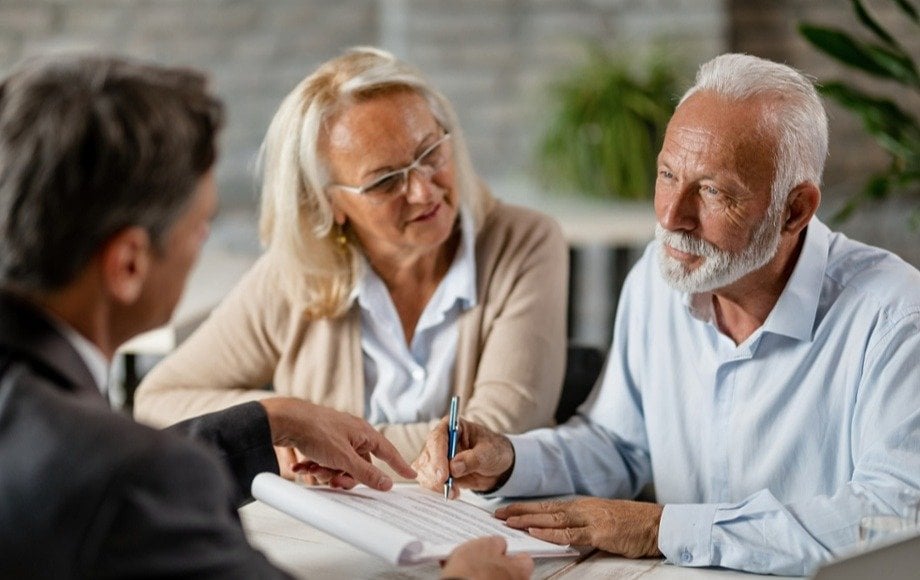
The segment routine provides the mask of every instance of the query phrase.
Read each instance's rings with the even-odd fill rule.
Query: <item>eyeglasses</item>
[[[372,204],[378,205],[407,193],[410,172],[415,171],[424,178],[429,179],[443,167],[449,159],[449,152],[446,144],[450,137],[451,133],[445,133],[442,137],[426,149],[408,166],[387,173],[366,184],[359,186],[352,186],[341,184],[331,184],[327,187],[338,188],[349,193],[362,196]]]

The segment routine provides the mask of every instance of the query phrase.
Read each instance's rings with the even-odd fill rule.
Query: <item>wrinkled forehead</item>
[[[774,172],[778,140],[774,125],[771,121],[772,109],[769,99],[753,97],[742,100],[729,99],[710,91],[703,91],[693,95],[678,107],[668,125],[661,157],[664,162],[669,159],[690,161],[710,171],[734,173],[736,177],[746,182],[750,181],[771,183]]]

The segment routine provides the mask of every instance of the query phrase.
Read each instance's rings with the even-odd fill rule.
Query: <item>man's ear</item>
[[[799,234],[808,224],[816,212],[821,200],[821,193],[819,188],[811,182],[803,182],[792,189],[787,197],[785,219],[782,227],[783,231],[795,235]]]
[[[100,252],[101,272],[105,291],[117,301],[123,304],[132,304],[138,299],[145,285],[151,261],[151,240],[146,230],[136,226],[123,229],[109,239]]]

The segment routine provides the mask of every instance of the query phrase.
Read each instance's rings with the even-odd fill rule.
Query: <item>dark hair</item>
[[[212,167],[216,158],[216,137],[224,119],[222,103],[208,92],[205,76],[197,72],[102,56],[59,57],[26,60],[0,83],[0,285],[31,291],[47,291],[61,288],[73,280],[107,240],[126,227],[139,226],[148,231],[155,247],[161,249],[164,235],[185,209],[200,178]]]

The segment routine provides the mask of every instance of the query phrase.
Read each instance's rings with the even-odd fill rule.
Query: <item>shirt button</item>
[[[686,564],[692,562],[693,558],[692,554],[688,551],[684,551],[681,555],[681,561]]]
[[[412,376],[415,381],[422,381],[426,378],[426,373],[424,369],[419,367],[412,371]]]

